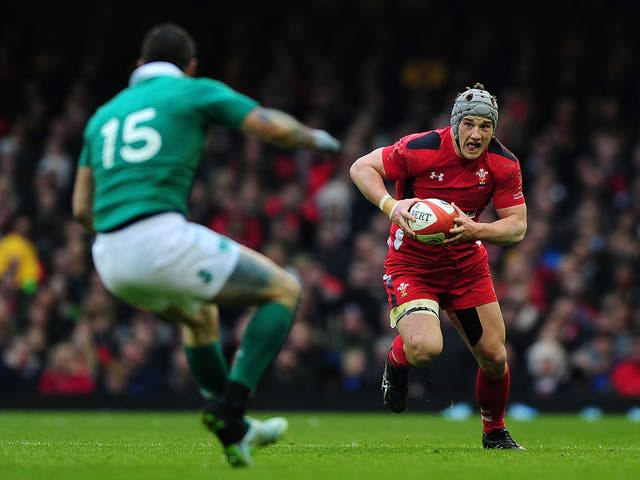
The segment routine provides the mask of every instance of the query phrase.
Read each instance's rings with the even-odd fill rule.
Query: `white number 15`
[[[158,153],[162,145],[162,138],[159,132],[152,127],[139,125],[155,118],[157,113],[154,108],[146,108],[129,114],[125,117],[122,132],[122,140],[125,145],[120,148],[119,155],[125,162],[138,163],[149,160]],[[103,137],[102,165],[106,170],[114,166],[115,148],[120,122],[118,118],[112,118],[103,125],[100,131]],[[144,142],[143,146],[137,147],[131,146],[136,142]]]

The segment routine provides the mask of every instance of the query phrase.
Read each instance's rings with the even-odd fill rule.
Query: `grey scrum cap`
[[[478,116],[490,119],[495,130],[497,126],[498,116],[498,105],[495,97],[485,90],[483,84],[476,83],[473,88],[467,87],[466,91],[459,93],[454,102],[451,114],[450,123],[453,129],[454,139],[458,140],[458,131],[460,123],[463,117],[468,116]]]

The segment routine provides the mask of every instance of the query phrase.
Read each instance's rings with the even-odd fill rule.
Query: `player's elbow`
[[[82,195],[76,190],[73,195],[72,202],[72,216],[74,220],[80,222],[87,217],[87,215],[91,213],[86,201],[84,199]]]
[[[524,239],[525,235],[524,233],[513,237],[511,242],[510,243],[511,245],[515,245],[519,243]]]
[[[83,223],[87,216],[86,212],[79,210],[74,209],[72,213],[73,218],[76,222]]]
[[[90,230],[92,229],[92,224],[93,218],[91,209],[83,206],[78,206],[74,205],[72,209],[72,216],[75,221],[83,225]]]
[[[355,184],[358,185],[361,183],[363,176],[369,167],[369,165],[366,160],[366,155],[357,159],[351,166],[349,171],[350,177]]]
[[[349,171],[350,177],[354,183],[358,177],[358,173],[359,169],[358,161],[356,160],[350,167]]]
[[[526,235],[527,227],[526,222],[523,223],[518,225],[510,239],[511,240],[510,244],[514,245],[521,242],[525,237]]]

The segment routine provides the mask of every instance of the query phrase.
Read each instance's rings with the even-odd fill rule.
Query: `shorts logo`
[[[429,178],[432,179],[436,179],[440,182],[442,182],[444,178],[444,174],[442,173],[436,173],[435,171],[431,171]]]
[[[405,297],[408,295],[407,288],[411,285],[404,282],[403,282],[397,287],[396,291],[400,292],[400,298]]]
[[[197,272],[197,276],[206,284],[210,283],[212,281],[213,275],[209,271],[202,269]]]

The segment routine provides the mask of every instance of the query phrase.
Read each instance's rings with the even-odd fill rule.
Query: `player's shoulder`
[[[110,115],[111,105],[115,97],[114,97],[109,100],[96,108],[96,109],[87,120],[84,131],[85,135],[89,135],[95,132],[106,120]]]
[[[497,159],[505,159],[509,161],[518,163],[518,158],[503,144],[494,136],[490,142],[487,150],[489,155]]]
[[[448,128],[442,128],[428,131],[415,133],[406,136],[401,140],[407,150],[439,150],[443,143],[443,137]]]
[[[207,77],[183,77],[183,79],[187,81],[189,86],[192,88],[199,90],[205,89],[206,90],[222,92],[230,92],[234,90],[227,84],[219,80],[213,78]]]

